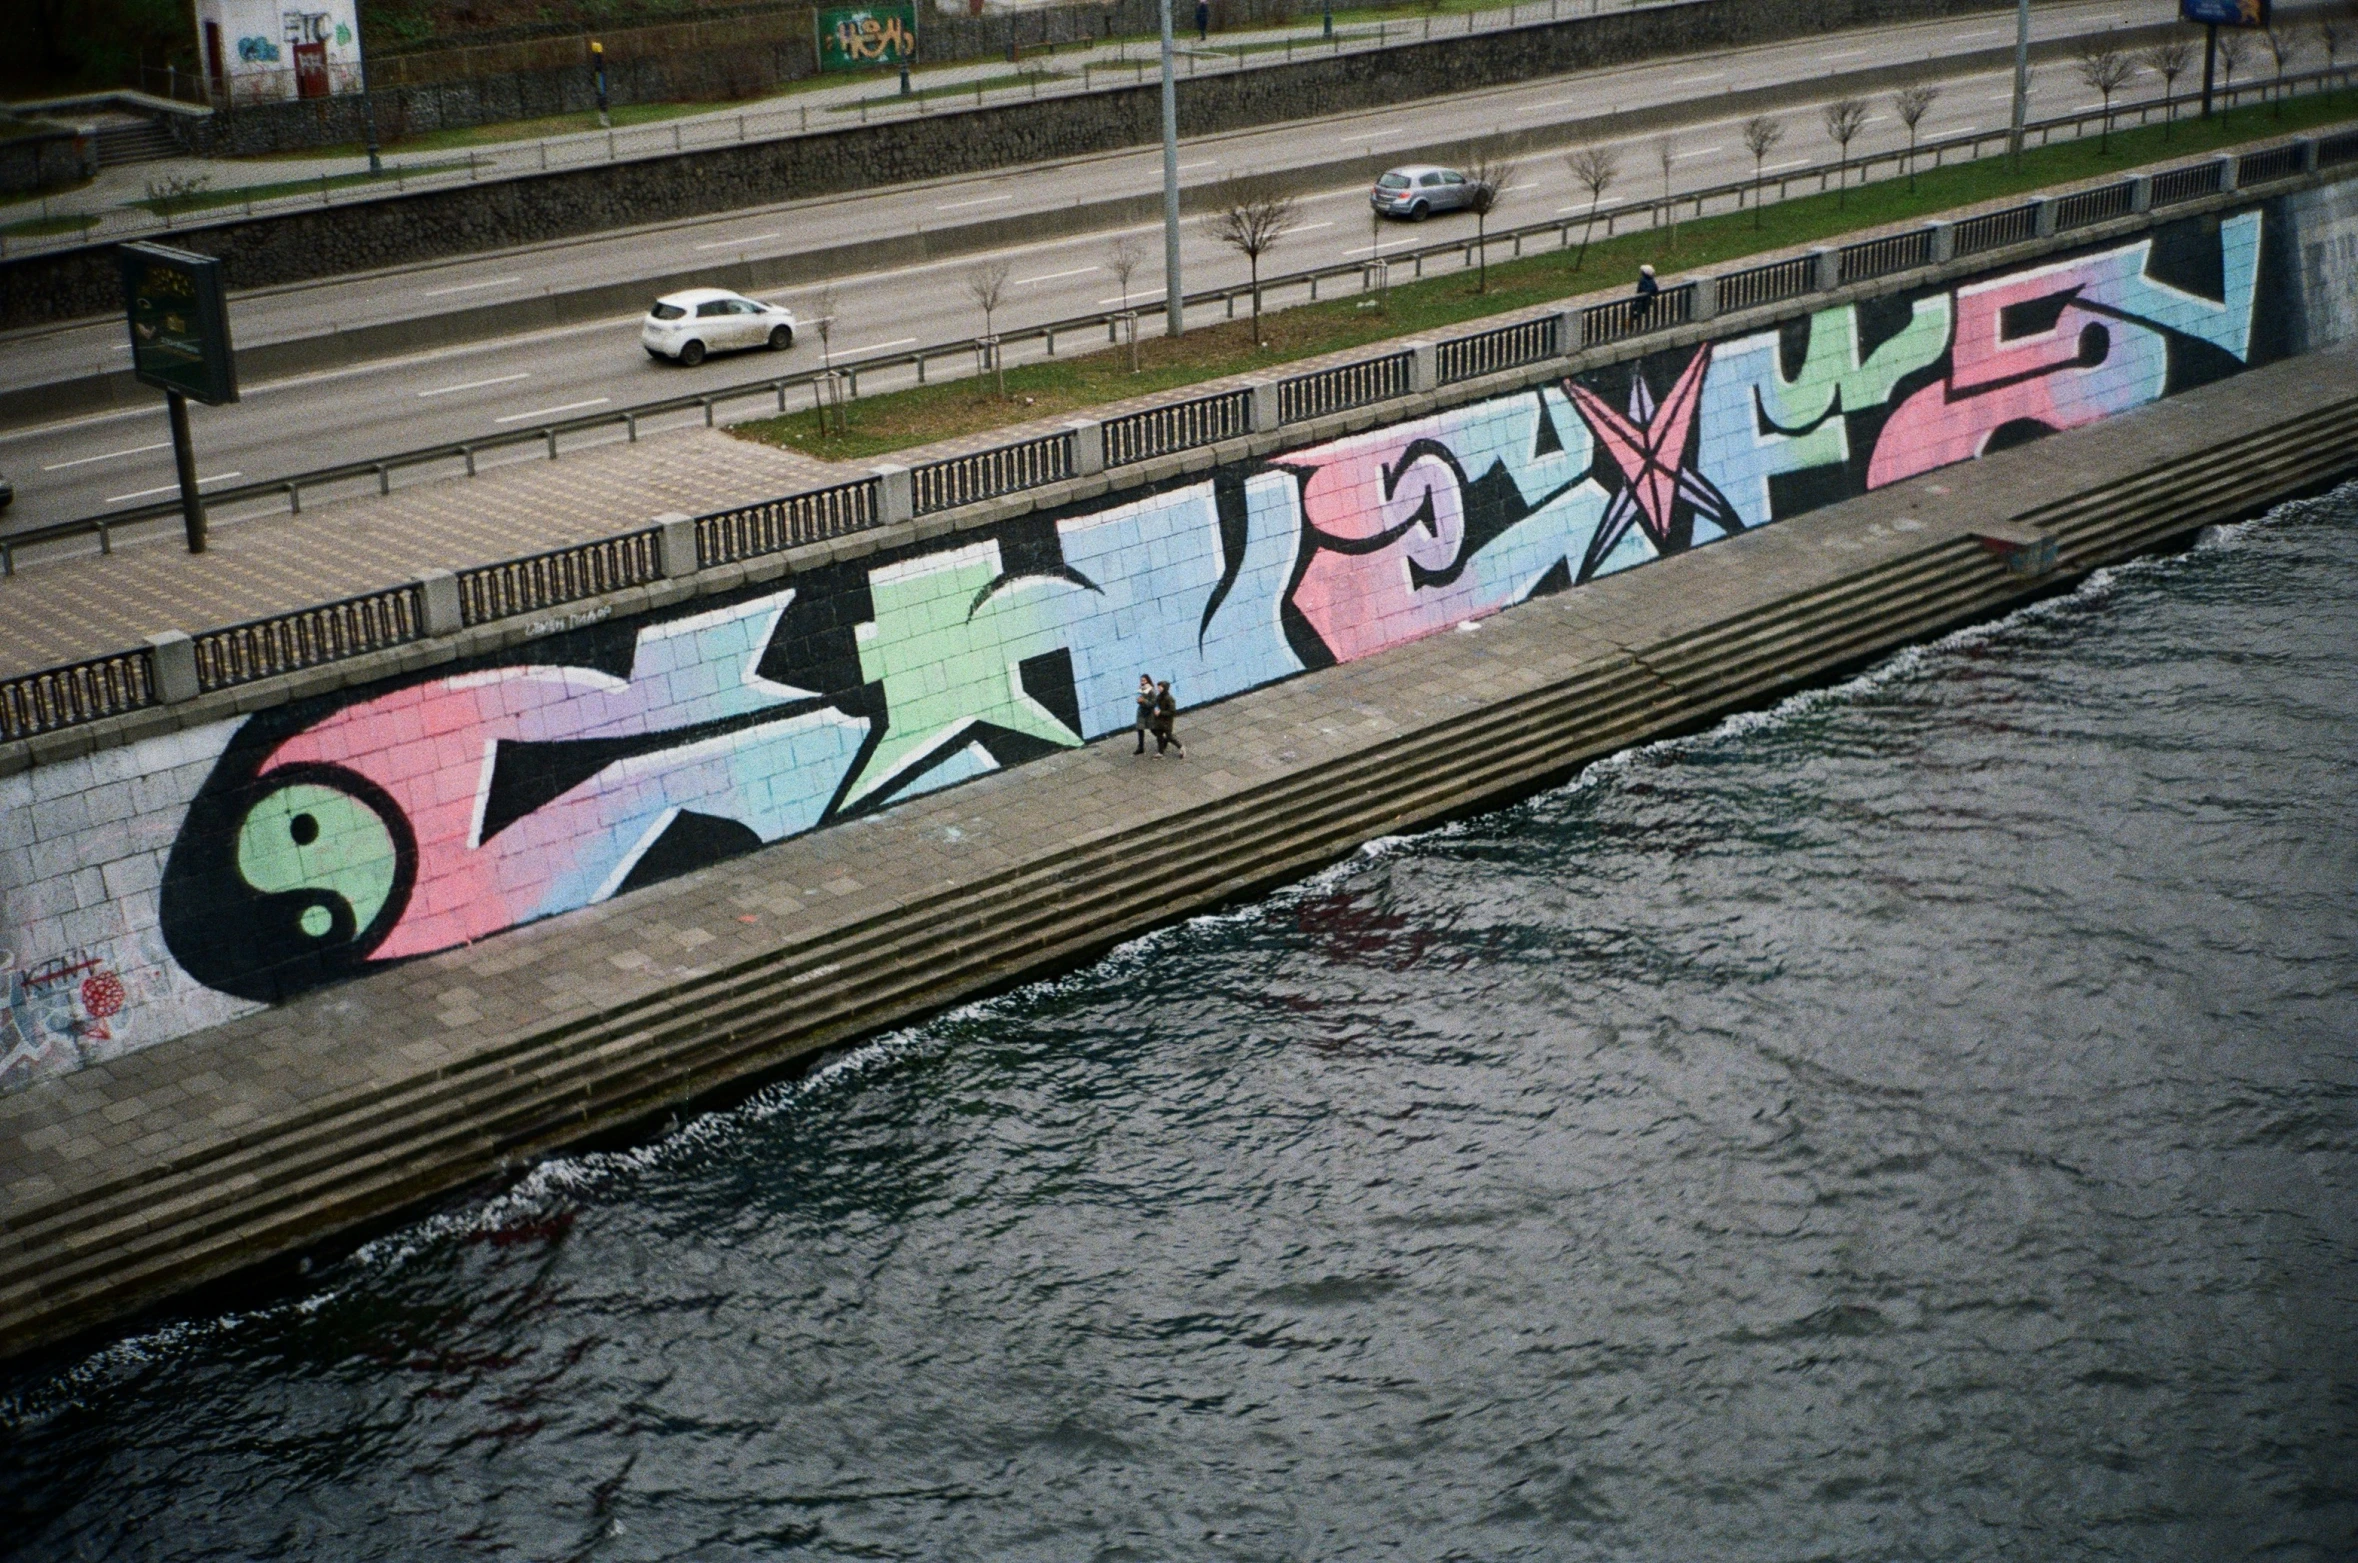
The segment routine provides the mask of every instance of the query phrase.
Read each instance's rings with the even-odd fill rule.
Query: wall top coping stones
[[[927,516],[923,535],[903,515],[879,517],[882,524],[783,551],[484,624],[165,705],[152,706],[0,744],[0,777],[328,691],[508,648],[555,633],[583,615],[628,616],[758,581],[856,559],[950,532],[979,529],[1104,493],[1169,483],[1211,465],[1211,448],[1198,446]],[[2249,192],[2230,190],[2172,205],[2160,212],[2137,212],[1954,260],[1881,276],[1637,336],[1266,431],[1255,431],[1223,444],[1252,460],[1546,383],[1584,371],[1755,329],[1853,301],[1952,280],[2246,203]],[[1188,388],[1185,400],[1269,382],[1269,370]],[[1071,428],[1071,419],[995,431],[999,444],[1014,444]],[[1472,323],[1475,332],[1563,313],[1563,302]],[[1415,338],[1366,345],[1334,356],[1345,363],[1412,350]],[[2281,183],[2290,188],[2358,174],[2355,168],[2305,174]],[[871,469],[890,483],[906,484],[909,466],[880,462]],[[896,452],[920,465],[927,451]],[[1880,231],[1926,227],[1917,221]]]

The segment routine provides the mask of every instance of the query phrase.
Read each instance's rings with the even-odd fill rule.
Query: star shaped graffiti
[[[1571,382],[1565,388],[1580,416],[1621,475],[1622,485],[1609,504],[1583,560],[1579,579],[1588,580],[1635,523],[1642,528],[1659,553],[1680,552],[1690,544],[1693,518],[1699,516],[1732,533],[1743,523],[1726,497],[1687,458],[1710,353],[1708,345],[1698,350],[1660,403],[1656,404],[1641,372],[1633,367],[1627,416],[1616,411],[1594,393]],[[1682,500],[1688,508],[1683,523],[1676,510]]]

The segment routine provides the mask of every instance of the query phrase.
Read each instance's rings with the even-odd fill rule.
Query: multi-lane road
[[[1944,92],[1920,131],[1927,138],[2005,125],[2012,88],[2006,70],[1955,69],[1953,57],[2005,45],[2010,19],[1982,15],[1677,59],[1185,143],[1181,177],[1191,183],[1517,129],[1548,129],[1577,139],[1578,123],[1627,107],[1685,103],[1693,117],[1672,134],[1674,188],[1700,188],[1751,174],[1738,120],[1712,111],[1716,100],[1737,89],[1825,82],[1832,73],[1917,61]],[[716,359],[693,371],[652,362],[637,348],[635,315],[249,386],[236,407],[194,410],[201,478],[221,486],[735,382],[816,361],[815,339],[790,354]],[[691,268],[703,257],[758,256],[1155,190],[1160,160],[1150,152],[1087,159],[846,199],[823,200],[445,264],[245,295],[232,303],[241,343],[283,339],[430,311]],[[171,458],[160,406],[0,432],[0,467],[19,489],[6,531],[142,503],[172,489]],[[982,322],[963,282],[977,255],[838,280],[834,286],[835,352],[848,356],[975,334]],[[1105,253],[1116,234],[1099,233],[996,250],[1012,264],[1012,285],[996,322],[1002,330],[1113,307],[1121,297]],[[1362,180],[1306,198],[1302,224],[1269,259],[1281,270],[1340,261],[1444,237],[1468,217],[1372,231]],[[20,335],[0,345],[0,385],[39,383],[121,365],[119,326],[105,323]],[[1536,221],[1587,206],[1560,155],[1526,156],[1493,225]],[[2164,0],[2099,0],[2040,9],[2036,32],[2054,37],[2167,19]],[[1796,98],[1770,173],[1833,156],[1811,103]],[[1190,290],[1244,279],[1243,263],[1188,225],[1182,265]],[[2034,117],[2094,106],[2068,67],[2047,66],[2034,82]],[[1655,131],[1622,148],[1622,180],[1608,199],[1659,190]],[[1853,154],[1897,144],[1905,135],[1881,99]],[[1160,243],[1145,229],[1148,259],[1131,285],[1134,300],[1160,297]],[[809,314],[815,286],[772,295]]]

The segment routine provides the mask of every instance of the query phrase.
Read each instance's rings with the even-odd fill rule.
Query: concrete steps
[[[182,149],[162,126],[150,121],[134,123],[101,125],[93,137],[99,165],[103,168],[168,159],[184,155]]]
[[[598,1131],[622,1126],[838,1042],[906,1022],[994,985],[1081,958],[1163,921],[1292,879],[1365,841],[1510,797],[1632,743],[1764,701],[1826,673],[1982,615],[2085,570],[2358,466],[2358,401],[2019,517],[2061,539],[2064,568],[2044,582],[2015,579],[1964,535],[1943,532],[1829,583],[1652,645],[1605,653],[1573,676],[1374,745],[1342,763],[1273,779],[1135,830],[1072,842],[1007,874],[941,889],[801,945],[729,966],[641,1002],[565,1018],[470,1058],[465,1066],[348,1090],[110,1185],[19,1208],[0,1240],[0,1345],[9,1350],[86,1327],[262,1258],[399,1210]],[[1143,853],[1177,870],[1145,885],[1129,871]]]

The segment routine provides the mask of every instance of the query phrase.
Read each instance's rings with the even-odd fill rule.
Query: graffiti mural
[[[116,908],[131,933],[105,949],[79,934],[89,892],[42,880],[22,902],[53,918],[27,935],[13,886],[5,938],[129,975],[143,1015],[220,1018],[188,998],[251,1006],[384,964],[450,948],[1128,727],[1137,676],[1167,677],[1190,705],[1363,657],[1512,605],[2165,396],[2287,351],[2270,298],[2298,289],[2260,209],[1967,282],[1845,306],[1146,491],[968,531],[658,614],[577,628],[455,667],[266,711],[171,741],[189,746],[188,787],[139,818],[161,840],[151,884]],[[72,1064],[124,992],[57,967],[12,977],[6,1055],[17,1077]],[[44,819],[26,778],[7,778],[0,802]]]
[[[113,1040],[110,1024],[122,1013],[128,1000],[125,985],[103,956],[79,950],[18,970],[10,953],[0,950],[0,1091],[52,1070],[77,1067],[104,1056],[97,1046]]]

